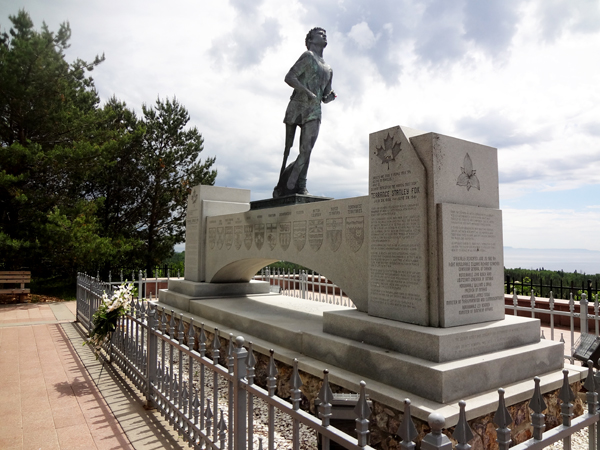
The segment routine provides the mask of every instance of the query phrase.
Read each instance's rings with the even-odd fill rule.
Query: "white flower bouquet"
[[[102,346],[116,328],[119,318],[127,314],[132,299],[134,287],[132,283],[123,283],[113,294],[111,298],[104,292],[100,306],[94,314],[92,320],[92,328],[89,339],[83,345],[90,345],[98,358],[99,352]]]

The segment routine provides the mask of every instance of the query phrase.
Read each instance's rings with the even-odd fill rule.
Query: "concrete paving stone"
[[[43,407],[34,411],[28,412],[24,418],[24,422],[35,421],[43,421],[47,422],[51,424],[53,423],[53,416],[51,408],[47,407]]]
[[[19,357],[18,361],[20,365],[34,358],[36,359],[38,358],[38,354],[37,350],[31,351],[28,346],[28,349],[24,350],[20,350]]]
[[[23,441],[22,434],[20,430],[15,430],[19,432],[14,434],[10,434],[4,433],[0,434],[0,448],[4,450],[19,450],[23,449]]]
[[[0,397],[4,400],[5,396],[13,394],[19,394],[21,387],[19,380],[14,380],[6,381],[0,374],[0,380],[3,380],[0,383]]]
[[[63,382],[66,380],[66,376],[63,371],[55,371],[48,373],[44,373],[43,381],[49,389],[53,389],[52,388],[55,384]]]
[[[60,448],[57,434],[56,430],[52,429],[53,430],[41,430],[40,432],[25,434],[23,436],[23,450],[37,450],[41,449],[46,450],[59,450]]]
[[[21,412],[25,418],[26,417],[33,412],[44,410],[51,411],[51,406],[49,401],[47,397],[37,399],[30,399],[26,401],[21,400]]]
[[[77,450],[75,449],[88,450],[95,449],[97,448],[86,424],[79,424],[56,429],[58,436],[58,440],[61,448]]]
[[[23,389],[20,391],[21,399],[27,399],[32,398],[37,401],[47,397],[48,396],[46,388],[42,383],[37,385],[32,385],[27,387],[27,389]]]
[[[34,411],[38,408],[42,408],[49,403],[47,397],[43,398],[38,398],[32,397],[34,398],[21,398],[21,410],[25,416],[25,412]]]
[[[49,398],[49,402],[52,409],[53,410],[64,408],[78,408],[78,402],[74,396],[62,396],[64,397],[53,398]]]
[[[68,426],[75,425],[86,424],[85,418],[80,408],[61,408],[52,410],[54,425],[56,429],[62,428]]]
[[[57,354],[53,355],[46,355],[40,358],[40,362],[41,366],[44,370],[45,371],[53,368],[53,367],[61,365],[60,356]],[[41,352],[43,356],[46,352]]]
[[[13,431],[10,430],[18,429],[22,428],[22,417],[20,408],[16,408],[18,409],[8,410],[9,414],[4,415],[0,415],[0,436]]]
[[[92,394],[94,385],[92,381],[77,381],[71,385],[73,392],[76,397],[83,397]]]
[[[102,436],[104,437],[94,435],[93,438],[98,450],[118,450],[124,448],[124,444],[126,443],[130,445],[128,440],[124,435],[120,435]]]
[[[0,393],[0,398],[3,404],[5,404],[15,400],[19,400],[20,402],[20,397],[22,393],[20,385],[17,383],[10,383],[11,388],[7,389],[3,389]]]
[[[43,371],[39,368],[35,368],[33,369],[29,369],[19,370],[20,380],[21,381],[25,381],[33,379],[39,379],[43,377]]]
[[[20,376],[19,378],[18,368],[16,368],[12,371],[8,372],[0,373],[0,379],[1,379],[3,383],[7,383],[12,384],[21,382],[20,381]]]
[[[34,434],[42,432],[49,432],[54,431],[56,427],[52,417],[38,416],[38,419],[30,419],[29,416],[23,422],[22,430],[24,435]]]
[[[35,357],[32,358],[27,360],[21,361],[19,363],[19,369],[20,371],[32,369],[41,369],[42,366],[36,351]]]
[[[65,380],[62,380],[56,383],[46,383],[48,394],[49,400],[57,399],[65,397],[74,397],[75,395],[71,386],[70,383]]]

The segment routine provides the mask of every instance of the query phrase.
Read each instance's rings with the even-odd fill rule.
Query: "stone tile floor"
[[[89,450],[183,448],[160,417],[143,410],[141,398],[112,371],[102,368],[89,349],[81,345],[83,338],[74,322],[75,302],[50,304],[24,304],[0,306],[0,450],[23,449],[84,449]]]

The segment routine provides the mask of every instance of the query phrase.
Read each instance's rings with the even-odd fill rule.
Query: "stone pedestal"
[[[497,151],[493,148],[434,133],[425,133],[404,127],[398,126],[370,134],[369,146],[370,162],[370,181],[369,190],[371,201],[370,220],[369,295],[369,315],[431,327],[450,327],[504,318],[503,293],[503,266],[502,219],[499,207]]]
[[[447,404],[517,382],[562,369],[564,348],[563,344],[539,339],[539,320],[512,316],[500,321],[446,328],[425,327],[372,317],[365,313],[312,301],[292,298],[274,294],[264,294],[233,297],[189,299],[189,313],[219,325],[219,329],[231,329],[251,340],[265,346],[278,345],[291,351],[319,361],[320,370],[327,368],[334,371],[340,369],[354,373],[356,380],[367,378],[370,386],[377,382],[405,391],[407,396],[415,395],[441,404]],[[304,357],[296,355],[302,363]]]
[[[188,205],[186,221],[186,237],[185,270],[184,279],[190,281],[205,282],[206,260],[206,217],[250,210],[250,190],[237,189],[200,185],[193,188],[188,198]]]
[[[294,194],[288,196],[254,201],[250,203],[250,209],[253,210],[293,205],[297,205],[332,200],[333,198],[309,195]]]
[[[190,311],[190,301],[195,300],[221,298],[236,296],[243,296],[255,294],[268,294],[270,291],[270,286],[268,282],[260,281],[255,281],[235,283],[215,283],[195,282],[184,280],[169,280],[167,289],[159,291],[159,301],[167,305],[186,311]]]

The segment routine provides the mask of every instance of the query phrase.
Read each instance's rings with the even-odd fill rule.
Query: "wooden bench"
[[[17,294],[21,302],[30,292],[30,288],[25,288],[25,284],[31,283],[31,271],[6,271],[0,273],[0,294]],[[20,287],[6,287],[7,284],[13,285],[20,284]]]

